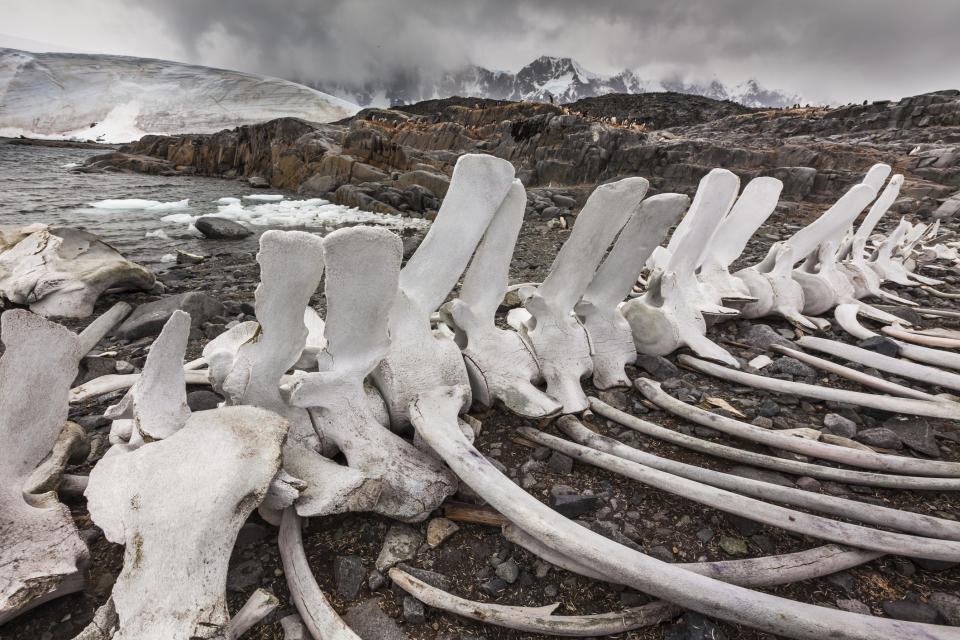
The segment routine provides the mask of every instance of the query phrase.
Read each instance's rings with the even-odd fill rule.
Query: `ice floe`
[[[153,211],[176,210],[181,210],[189,208],[189,199],[167,202],[135,198],[133,199],[108,199],[90,203],[90,207],[95,209],[116,210],[148,210]]]
[[[275,202],[283,200],[284,196],[280,194],[252,194],[250,195],[244,195],[241,197],[245,200],[268,202]],[[223,203],[226,204],[231,204],[229,203]]]

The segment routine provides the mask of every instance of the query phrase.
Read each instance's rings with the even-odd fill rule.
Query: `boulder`
[[[402,188],[412,185],[418,185],[424,187],[437,197],[442,198],[446,195],[450,182],[449,178],[445,175],[421,170],[415,170],[400,174],[396,181],[397,185]]]
[[[219,301],[205,294],[197,292],[189,292],[163,298],[159,300],[138,306],[131,314],[115,331],[116,336],[130,340],[158,334],[165,324],[175,311],[182,310],[190,314],[192,327],[198,327],[211,318],[225,314],[225,308]]]
[[[945,200],[932,214],[934,219],[948,219],[953,217],[958,213],[960,213],[960,191],[958,191]]]
[[[252,235],[251,231],[242,225],[229,219],[213,216],[204,216],[199,218],[194,222],[194,226],[207,238],[212,239],[240,239]]]
[[[24,228],[6,227],[0,229],[0,297],[20,305],[29,305],[30,310],[42,316],[85,317],[90,315],[99,296],[109,288],[122,286],[151,291],[155,283],[154,274],[149,270],[124,258],[119,252],[95,235],[81,230],[68,227],[48,227],[44,225],[32,225]]]

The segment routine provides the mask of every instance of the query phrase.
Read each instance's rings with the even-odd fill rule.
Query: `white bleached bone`
[[[20,240],[16,245],[0,253],[0,296],[18,304],[29,305],[33,312],[46,316],[87,317],[92,313],[96,300],[105,290],[121,284],[150,291],[156,280],[151,271],[126,259],[112,247],[94,235],[82,230],[66,227],[43,227]]]
[[[624,547],[571,521],[529,495],[500,472],[467,442],[457,427],[456,418],[467,389],[445,388],[421,394],[411,409],[411,417],[422,436],[465,482],[502,514],[532,535],[539,537],[565,555],[608,574],[608,581],[626,585],[687,608],[704,612],[709,615],[788,637],[821,640],[825,637],[841,637],[850,640],[900,640],[913,637],[931,640],[960,638],[960,631],[947,627],[871,617],[800,603],[706,578]]]
[[[767,513],[769,506],[759,500],[765,500],[888,528],[929,538],[954,541],[960,540],[960,523],[952,521],[779,485],[712,470],[668,459],[630,447],[616,440],[591,431],[572,416],[563,416],[558,421],[558,428],[577,444],[682,478],[730,492],[758,499],[758,504],[751,519],[757,520],[774,515]],[[847,528],[855,537],[840,541],[846,544],[855,539],[854,547],[910,556],[913,545],[936,547],[931,541],[909,536],[892,537],[881,540],[886,534],[864,527],[857,534],[855,525],[837,522],[835,536],[843,535]],[[533,441],[552,448],[555,443],[551,436],[532,430],[524,432],[524,437],[528,437],[532,431],[538,439]],[[811,526],[820,521],[804,513],[796,513],[788,524],[795,526],[809,520]],[[723,510],[723,497],[713,505]],[[892,545],[884,549],[872,545]],[[700,488],[705,497],[710,491]],[[679,490],[665,489],[679,494]]]
[[[838,357],[899,376],[916,380],[956,391],[960,390],[960,374],[945,371],[907,360],[892,357],[834,340],[830,340],[809,336],[805,336],[795,342],[802,348],[811,349]],[[960,410],[960,404],[955,408]]]
[[[190,410],[186,401],[186,387],[184,379],[183,362],[189,337],[191,322],[189,314],[177,309],[165,324],[160,334],[151,347],[140,376],[119,403],[108,407],[104,414],[120,429],[119,421],[130,421],[128,447],[135,448],[146,442],[167,438],[182,427],[190,416]]]
[[[98,317],[92,322],[78,335],[80,344],[81,353],[85,355],[91,351],[97,343],[101,340],[118,324],[130,313],[132,309],[131,305],[125,302],[118,302],[109,309]]]
[[[301,519],[291,507],[283,512],[278,541],[283,566],[292,601],[300,615],[304,625],[315,640],[361,640],[358,636],[345,624],[324,596],[317,583],[310,568],[302,542]]]
[[[843,402],[894,413],[911,414],[919,416],[960,420],[960,415],[957,411],[956,403],[948,402],[931,402],[830,388],[809,384],[771,378],[738,371],[685,355],[681,355],[678,359],[680,363],[693,369],[728,381],[769,391],[819,399],[829,401]]]
[[[23,482],[22,489],[25,494],[41,494],[51,491],[57,491],[60,487],[65,469],[70,464],[82,464],[90,453],[90,446],[83,428],[72,422],[67,422],[57,438],[51,451]]]
[[[67,395],[70,383],[76,375],[81,354],[78,337],[68,330],[24,310],[10,310],[0,315],[0,336],[6,349],[0,360],[0,472],[0,571],[0,625],[38,604],[83,589],[83,572],[90,554],[80,537],[69,510],[58,501],[56,493],[52,491],[38,495],[24,493],[24,483],[55,445],[67,421]]]
[[[804,306],[804,291],[800,284],[792,278],[794,265],[808,256],[825,240],[836,237],[851,224],[862,209],[875,197],[879,187],[874,186],[877,176],[889,174],[889,166],[876,164],[868,173],[863,182],[851,188],[831,207],[816,220],[799,231],[786,241],[773,244],[763,261],[752,267],[740,270],[734,275],[745,283],[757,301],[745,305],[740,313],[746,318],[757,318],[769,315],[779,315],[796,325],[813,329],[817,326],[801,312]]]
[[[444,321],[454,329],[456,342],[461,350],[469,377],[474,402],[489,407],[497,399],[517,415],[536,418],[554,415],[562,409],[560,403],[533,385],[542,377],[537,360],[517,332],[497,328],[494,315],[505,295],[510,261],[523,218],[526,202],[525,190],[519,180],[514,182],[486,230],[464,277],[459,297],[444,305],[441,310]]]
[[[430,317],[444,301],[459,279],[488,226],[510,189],[514,178],[514,168],[509,162],[489,155],[467,154],[459,158],[452,174],[449,188],[434,222],[418,248],[400,273],[399,289],[390,316],[390,348],[371,378],[386,402],[392,427],[396,431],[407,430],[409,405],[420,391],[442,385],[469,383],[465,364],[456,343],[441,331],[431,330]],[[470,404],[468,397],[464,410]]]
[[[627,178],[598,186],[591,194],[577,218],[570,236],[561,248],[552,265],[548,276],[527,301],[524,310],[515,310],[508,315],[508,320],[532,348],[546,382],[548,394],[562,403],[564,413],[582,411],[586,406],[586,397],[581,387],[581,379],[593,373],[590,345],[584,327],[573,313],[574,307],[586,291],[604,255],[618,233],[639,205],[650,185],[644,178]]]
[[[913,344],[901,340],[891,339],[898,346],[899,355],[914,361],[952,369],[960,370],[960,354]],[[835,319],[844,331],[861,340],[879,335],[860,324],[857,317],[861,310],[854,305],[839,305],[834,312]],[[941,317],[951,317],[949,311],[943,311]],[[918,309],[918,312],[927,313],[932,310]]]
[[[899,248],[900,243],[910,229],[910,223],[902,218],[900,223],[893,233],[878,247],[867,261],[867,265],[877,273],[882,281],[888,280],[902,286],[917,286],[921,284],[941,284],[942,281],[923,277],[909,272],[901,258],[894,256],[894,252]]]
[[[749,289],[742,281],[730,274],[729,265],[740,256],[753,234],[773,212],[777,204],[783,185],[781,181],[770,177],[758,177],[749,182],[709,242],[697,276],[704,298],[721,307],[724,300],[749,302],[754,300]]]
[[[898,474],[911,474],[930,477],[915,477],[862,472],[784,460],[791,464],[778,470],[848,483],[891,488],[954,491],[960,489],[960,464],[950,462],[923,460],[902,456],[889,455],[831,445],[823,442],[789,436],[779,431],[771,431],[686,404],[667,394],[655,381],[639,377],[635,384],[642,395],[664,410],[690,421],[741,439],[800,454],[852,466]],[[645,434],[650,427],[657,427],[657,435],[672,432],[615,409],[595,399],[591,399],[591,408],[598,413]],[[768,466],[743,459],[756,466]]]
[[[279,606],[279,601],[274,595],[262,588],[257,588],[244,605],[230,621],[230,637],[238,638],[273,611]]]
[[[383,515],[407,521],[421,521],[457,489],[456,479],[444,466],[380,424],[371,411],[363,382],[389,349],[388,316],[396,296],[402,251],[400,238],[387,230],[369,227],[353,227],[332,232],[324,240],[326,271],[325,295],[327,304],[325,335],[326,347],[318,359],[318,373],[298,373],[290,387],[289,400],[294,406],[310,408],[318,430],[344,453],[350,467],[381,481],[381,492],[373,510]]]
[[[908,331],[898,324],[892,324],[894,325],[882,327],[880,332],[886,335],[919,345],[935,348],[954,349],[960,349],[960,338],[940,336]]]
[[[141,376],[140,372],[132,374],[110,374],[96,378],[70,390],[68,398],[70,404],[80,403],[102,395],[131,388]],[[184,371],[185,383],[189,385],[205,385],[210,384],[209,373],[205,370]]]
[[[682,233],[682,237],[671,250],[665,266],[654,271],[648,279],[647,290],[642,296],[625,302],[620,309],[631,327],[636,350],[641,353],[655,355],[666,355],[686,345],[702,356],[738,366],[735,359],[725,350],[706,338],[706,324],[701,311],[705,305],[695,274],[711,237],[734,201],[739,187],[739,178],[730,171],[715,168],[702,179],[690,208],[677,231]],[[737,314],[735,310],[712,306],[712,312]]]
[[[586,332],[593,364],[593,382],[598,389],[606,389],[617,386],[629,386],[630,382],[624,367],[635,362],[637,354],[630,325],[619,309],[619,305],[630,292],[648,257],[665,235],[669,228],[689,205],[689,198],[681,194],[666,193],[643,200],[624,226],[612,249],[600,266],[579,302],[575,306],[575,311]]]
[[[114,584],[112,598],[120,621],[114,640],[187,640],[197,637],[231,637],[226,599],[226,580],[228,564],[238,531],[262,499],[280,466],[281,447],[289,425],[280,416],[256,407],[227,407],[193,414],[185,426],[165,440],[150,443],[128,454],[104,458],[93,468],[86,493],[90,515],[109,541],[125,545],[123,569]]]

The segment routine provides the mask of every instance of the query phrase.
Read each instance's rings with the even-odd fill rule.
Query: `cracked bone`
[[[526,192],[519,180],[514,182],[483,236],[464,277],[459,297],[444,305],[441,310],[444,321],[454,329],[456,342],[461,350],[469,377],[474,402],[489,407],[498,399],[511,411],[525,417],[540,418],[557,414],[562,408],[560,403],[535,387],[533,383],[541,379],[540,368],[533,354],[517,332],[498,328],[495,324],[495,313],[504,297],[507,284],[509,264],[524,215],[526,203]]]
[[[467,393],[466,389],[442,388],[420,394],[411,411],[411,417],[418,431],[464,482],[490,503],[492,507],[530,534],[540,538],[566,556],[606,573],[608,581],[629,586],[689,609],[705,612],[709,615],[784,636],[816,640],[826,637],[843,637],[849,640],[900,640],[911,637],[946,640],[960,638],[960,632],[952,628],[865,616],[797,602],[713,580],[631,550],[573,522],[531,496],[501,473],[466,441],[456,425],[457,414]]]
[[[283,511],[278,541],[283,566],[292,601],[300,615],[303,624],[315,640],[361,640],[358,636],[345,624],[322,593],[310,568],[303,545],[301,529],[301,519],[291,507]]]
[[[795,475],[873,487],[900,489],[942,491],[960,491],[960,478],[931,478],[919,476],[905,476],[830,467],[748,451],[679,433],[617,410],[595,398],[590,398],[590,408],[600,415],[639,433],[704,454],[753,466]],[[652,381],[641,378],[637,380],[637,389],[664,410],[697,424],[701,424],[750,442],[757,442],[788,451],[807,451],[800,443],[812,443],[820,448],[815,455],[824,459],[848,460],[845,452],[851,450],[804,438],[795,438],[780,431],[773,432],[751,433],[750,428],[759,429],[753,425],[736,421],[679,401],[653,385]],[[862,462],[858,459],[850,464],[873,468],[882,463],[869,458]],[[861,452],[876,457],[881,456],[872,450]]]
[[[448,384],[469,384],[467,369],[456,343],[443,332],[431,330],[430,317],[442,304],[459,279],[488,226],[510,190],[514,177],[514,168],[508,161],[487,155],[467,154],[459,158],[452,174],[449,188],[434,222],[415,253],[400,272],[399,287],[389,321],[390,345],[386,356],[374,371],[372,380],[386,402],[394,431],[405,431],[409,426],[409,405],[420,391]],[[467,397],[464,409],[471,403]]]
[[[685,355],[680,355],[678,361],[694,370],[735,383],[773,392],[789,394],[829,401],[842,402],[894,413],[956,420],[960,420],[960,416],[954,402],[932,402],[838,389],[759,376],[720,366],[710,362]]]
[[[92,312],[97,298],[107,289],[122,284],[145,290],[153,289],[155,278],[151,271],[126,259],[112,247],[96,236],[85,231],[68,227],[44,227],[26,236],[13,246],[0,253],[0,296],[18,304],[29,305],[30,310],[43,316],[88,317]]]
[[[262,499],[280,467],[281,447],[289,424],[278,415],[256,407],[224,407],[193,414],[184,427],[165,440],[151,443],[127,454],[102,459],[92,471],[86,493],[90,515],[109,541],[125,545],[123,569],[114,584],[112,596],[120,622],[113,640],[188,640],[195,637],[231,638],[226,598],[226,580],[229,560],[239,529]]]
[[[784,493],[777,493],[777,484],[764,488],[762,482],[752,485],[735,476],[724,479],[690,465],[679,467],[659,458],[656,465],[671,468],[671,472],[661,471],[646,457],[644,464],[635,460],[643,453],[625,446],[615,447],[605,442],[601,446],[614,449],[623,455],[615,455],[549,435],[528,427],[522,427],[517,430],[523,437],[583,462],[628,478],[657,489],[713,508],[787,531],[841,544],[851,544],[859,548],[891,554],[954,562],[960,560],[960,542],[879,530],[823,517],[767,503],[745,495],[750,485],[752,492],[765,491],[772,501],[786,502]],[[855,514],[851,505],[851,517],[859,519],[873,516],[893,520],[895,516],[862,510]],[[919,522],[909,523],[907,515],[897,519],[899,526],[923,527]],[[740,493],[715,487],[713,483],[735,486]],[[827,503],[819,502],[815,509],[824,511]],[[697,476],[698,480],[688,479],[687,474]],[[803,499],[791,493],[791,500]],[[674,473],[683,469],[684,475]],[[800,489],[790,490],[803,493]]]
[[[808,256],[823,242],[838,235],[851,224],[861,210],[874,199],[879,188],[876,184],[877,176],[889,174],[889,166],[876,164],[868,173],[863,182],[851,188],[831,207],[814,221],[796,233],[786,241],[776,242],[770,249],[764,260],[754,266],[738,271],[734,275],[746,284],[751,294],[758,301],[746,304],[741,311],[744,318],[757,318],[769,315],[780,315],[792,323],[810,329],[817,329],[816,325],[801,312],[804,306],[804,289],[793,277],[794,265]]]
[[[572,232],[558,253],[545,280],[527,301],[524,308],[512,310],[507,319],[530,346],[535,355],[547,386],[547,394],[561,402],[565,413],[578,412],[586,408],[586,397],[581,387],[581,379],[593,373],[593,363],[588,338],[583,326],[574,314],[574,307],[586,291],[604,255],[618,233],[639,205],[650,183],[641,178],[627,178],[599,186],[593,191],[576,219]]]
[[[670,253],[665,266],[653,272],[648,279],[647,290],[642,296],[625,302],[620,309],[631,327],[636,350],[641,353],[653,355],[666,355],[683,346],[688,346],[701,356],[738,366],[736,360],[725,350],[706,338],[706,325],[701,309],[705,306],[695,274],[711,237],[734,201],[739,187],[739,178],[728,170],[714,169],[703,178],[684,221],[689,221],[686,232],[678,226],[682,236]],[[712,306],[711,311],[736,314],[735,310]]]
[[[741,255],[751,237],[773,212],[777,204],[783,185],[781,181],[770,177],[758,177],[749,182],[709,242],[697,276],[705,297],[718,307],[725,300],[750,302],[754,300],[745,284],[728,272],[729,265]]]
[[[849,545],[848,540],[857,540],[856,547],[911,556],[913,545],[927,546],[931,541],[917,540],[917,536],[954,541],[960,540],[960,522],[923,515],[779,485],[675,461],[636,449],[611,438],[593,432],[572,416],[562,416],[558,421],[558,429],[572,439],[576,444],[630,461],[675,476],[758,500],[758,504],[751,518],[758,521],[773,514],[761,499],[861,522],[890,528],[916,536],[903,536],[881,540],[884,535],[865,527],[857,534],[856,525],[837,523],[836,537],[851,533],[854,537],[843,540],[826,538]],[[532,441],[553,448],[553,437],[530,429],[523,435],[528,438],[532,430],[538,438]],[[788,525],[795,526],[808,522],[813,527],[817,521],[806,513],[795,515]],[[725,511],[722,494],[712,505]],[[685,496],[678,488],[665,490]],[[710,494],[709,490],[701,488],[705,497]],[[878,546],[891,545],[885,549]]]
[[[899,355],[914,361],[951,369],[960,370],[960,354],[938,349],[913,344],[896,339],[892,339],[899,349]],[[859,323],[857,316],[861,310],[854,305],[840,305],[835,310],[834,314],[838,323],[844,331],[861,340],[876,336],[875,332],[871,331]],[[943,317],[951,317],[949,311],[942,311]],[[923,314],[929,310],[918,309]]]
[[[589,286],[574,309],[587,334],[593,363],[593,383],[599,389],[631,385],[624,366],[636,362],[637,353],[630,325],[619,309],[619,305],[630,292],[650,254],[663,238],[670,227],[689,205],[689,199],[686,195],[669,193],[657,195],[643,200],[621,231],[613,248],[601,264]]]
[[[692,406],[675,399],[660,388],[659,383],[640,377],[636,382],[637,389],[649,400],[665,411],[694,423],[708,427],[746,441],[846,465],[891,473],[878,473],[837,468],[769,456],[722,445],[677,433],[615,409],[592,397],[590,406],[596,413],[641,433],[711,455],[798,475],[808,475],[815,478],[869,486],[916,490],[953,491],[960,489],[960,464],[887,455],[868,450],[852,449],[817,440],[793,437],[779,431],[770,431]],[[915,476],[894,475],[910,473]]]
[[[25,493],[24,483],[55,446],[67,420],[67,395],[70,383],[76,375],[81,354],[79,340],[72,332],[24,310],[10,310],[0,315],[0,336],[6,350],[0,358],[0,433],[3,444],[0,448],[0,566],[0,624],[44,602],[82,589],[89,552],[79,535],[69,510],[59,502],[54,491],[37,495]]]
[[[114,421],[111,427],[111,443],[120,444],[114,440],[114,433],[129,432],[124,449],[129,450],[141,446],[146,442],[168,438],[185,424],[191,413],[186,400],[186,388],[183,366],[191,324],[190,314],[177,309],[165,324],[160,334],[152,345],[140,376],[120,402],[107,408],[103,415]]]
[[[289,402],[295,406],[310,408],[318,430],[342,451],[350,467],[381,481],[381,491],[373,510],[382,515],[406,521],[421,521],[457,490],[457,480],[444,465],[381,425],[372,413],[363,382],[389,350],[388,316],[397,292],[402,250],[400,238],[388,230],[369,227],[355,227],[335,231],[324,239],[327,312],[325,330],[326,347],[318,359],[318,373],[297,373],[289,387]]]

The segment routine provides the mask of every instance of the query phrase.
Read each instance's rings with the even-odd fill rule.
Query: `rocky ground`
[[[473,622],[427,609],[388,582],[382,550],[386,539],[404,539],[411,552],[395,560],[423,579],[463,597],[490,602],[536,606],[560,601],[558,614],[601,613],[648,602],[648,597],[632,590],[583,578],[547,564],[502,538],[497,526],[445,520],[447,505],[420,525],[404,525],[367,514],[311,519],[303,537],[317,580],[339,612],[367,638],[529,638],[533,636]],[[471,414],[483,423],[476,447],[537,498],[549,504],[564,503],[567,513],[585,526],[668,562],[710,561],[799,551],[819,545],[817,541],[737,518],[587,466],[516,437],[516,427],[531,426],[559,435],[553,426],[530,423],[498,408],[491,411],[476,407]],[[855,438],[906,455],[960,461],[960,430],[954,422],[922,419],[890,439],[888,414],[734,387],[698,373],[677,368],[675,354],[667,358],[643,357],[630,375],[655,377],[677,398],[703,406],[707,397],[725,399],[755,424],[772,429],[810,427]],[[960,625],[960,567],[920,560],[889,557],[826,578],[769,589],[771,593],[811,603],[901,618]],[[217,241],[210,241],[210,253],[202,264],[180,265],[160,276],[169,296],[204,293],[223,305],[191,303],[196,324],[186,357],[198,357],[203,345],[235,321],[252,319],[253,293],[259,278],[254,254],[217,254]],[[68,498],[68,503],[93,552],[86,591],[48,603],[3,627],[3,639],[71,638],[89,621],[97,605],[104,601],[121,566],[122,549],[107,542],[89,518],[82,498]],[[227,586],[233,611],[258,587],[265,587],[280,598],[281,608],[245,637],[283,638],[278,619],[292,611],[276,544],[276,530],[256,516],[241,530]],[[816,373],[799,363],[766,350],[768,343],[796,335],[786,322],[766,319],[763,323],[730,323],[711,328],[710,335],[745,362],[764,352],[776,360],[761,372],[768,375],[853,389],[845,380]],[[947,493],[876,490],[762,472],[768,481],[952,519],[960,518],[960,504]],[[540,281],[569,232],[533,217],[524,224],[511,270],[511,282]],[[139,370],[157,329],[145,328],[124,339],[109,338],[96,349],[103,356],[87,358],[79,380],[110,372]],[[767,638],[772,636],[688,613],[671,625],[625,634],[631,638]],[[594,416],[586,421],[600,432],[657,455],[735,473],[737,465],[700,455],[641,435]],[[649,406],[634,389],[598,393],[610,404],[677,431],[736,446],[745,445],[713,430],[687,424]],[[70,417],[86,428],[96,444],[88,462],[71,471],[84,474],[103,452],[110,423],[101,414],[119,393],[71,409]],[[754,262],[794,224],[777,215],[758,232],[742,261]],[[158,295],[125,293],[105,296],[97,306],[100,312],[119,299],[141,304],[161,299]],[[945,305],[920,289],[896,288],[897,294],[931,306]],[[198,410],[217,400],[207,389],[191,388],[190,404]],[[951,273],[944,290],[960,291],[960,273]],[[464,489],[453,502],[476,502],[471,492]],[[419,237],[406,238],[406,253],[411,254]],[[937,321],[938,326],[960,327],[960,321]],[[311,302],[322,310],[322,292]],[[79,329],[86,321],[72,321],[69,326]],[[830,336],[850,340],[839,330]]]
[[[393,111],[368,110],[347,122],[323,125],[288,119],[206,136],[147,137],[134,145],[92,160],[85,170],[193,173],[251,180],[251,184],[320,195],[361,208],[429,217],[435,214],[456,157],[467,150],[509,157],[528,188],[528,210],[511,267],[511,283],[542,280],[592,186],[621,175],[646,175],[656,191],[692,192],[699,178],[715,165],[732,169],[743,178],[772,174],[785,180],[785,198],[774,215],[757,233],[739,263],[755,264],[773,242],[802,227],[877,161],[888,161],[908,177],[895,211],[921,217],[948,206],[959,186],[960,98],[953,91],[885,103],[843,108],[736,112],[706,123],[700,106],[683,107],[683,122],[666,121],[673,129],[652,131],[605,122],[617,115],[615,98],[582,108],[583,116],[566,107],[453,99]],[[312,568],[335,608],[367,638],[529,638],[533,636],[468,621],[425,608],[389,584],[381,552],[387,538],[406,540],[411,553],[397,560],[423,579],[469,599],[536,606],[560,601],[559,614],[610,612],[649,600],[633,590],[586,579],[549,565],[503,539],[497,526],[445,520],[446,505],[420,525],[402,525],[368,514],[311,519],[303,536]],[[523,421],[501,409],[471,411],[483,425],[476,447],[533,495],[549,504],[566,503],[577,522],[668,562],[688,562],[785,553],[818,546],[817,541],[730,516],[575,462],[515,436],[520,425],[556,429]],[[677,398],[705,406],[706,398],[723,398],[755,424],[772,429],[807,427],[850,436],[903,455],[960,461],[960,431],[954,422],[919,419],[906,431],[878,412],[739,388],[676,366],[676,354],[666,358],[642,358],[630,375],[655,377]],[[905,619],[960,624],[960,567],[888,557],[823,579],[768,589],[772,593],[807,602]],[[193,305],[195,323],[187,358],[197,357],[204,344],[236,321],[250,320],[258,272],[254,254],[225,253],[211,240],[203,263],[176,266],[160,276],[168,296],[199,292],[217,301]],[[120,571],[121,549],[108,543],[87,515],[83,498],[65,498],[93,552],[85,591],[47,604],[0,628],[0,637],[15,640],[72,638],[90,619]],[[273,529],[255,515],[240,533],[227,583],[232,612],[260,585],[278,596],[282,607],[245,637],[283,638],[278,619],[292,612]],[[708,334],[745,362],[764,352],[776,360],[761,373],[851,389],[848,383],[767,351],[768,342],[796,335],[784,321],[764,321],[713,326]],[[770,481],[951,519],[960,518],[960,503],[948,493],[894,492],[766,473]],[[81,378],[140,369],[158,327],[99,344],[99,356],[86,358]],[[768,638],[772,636],[687,613],[670,625],[625,634],[631,638]],[[734,472],[733,465],[648,438],[595,416],[585,420],[600,432],[660,456]],[[679,421],[645,403],[634,389],[599,393],[608,403],[672,429],[718,442],[750,447],[717,432]],[[109,423],[101,414],[119,393],[72,408],[70,416],[88,431],[95,443],[89,460],[71,471],[85,474],[105,449]],[[156,302],[158,294],[126,293],[102,297],[97,312],[122,299],[137,304]],[[950,306],[922,290],[888,287],[897,294],[931,306]],[[191,388],[190,403],[199,410],[216,400],[206,389]],[[949,273],[943,290],[960,291],[960,273]],[[404,237],[405,255],[415,251],[419,235]],[[455,501],[472,503],[476,498],[464,489]],[[666,98],[656,108],[673,118]],[[879,227],[887,231],[896,223],[892,214]],[[957,320],[936,322],[938,326],[960,328]],[[311,303],[322,311],[324,300],[320,292]],[[66,323],[78,330],[87,322]],[[830,336],[849,340],[840,330]]]

